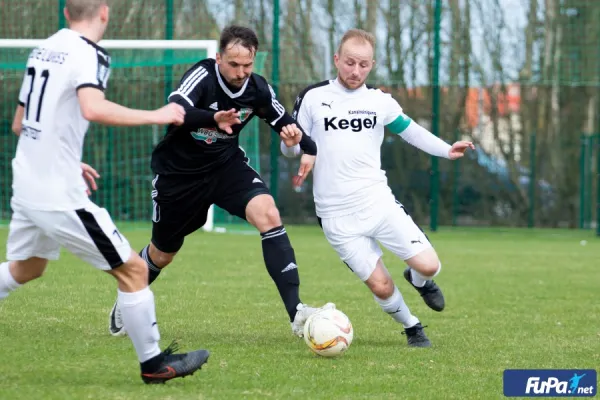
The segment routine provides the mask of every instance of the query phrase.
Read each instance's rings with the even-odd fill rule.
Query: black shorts
[[[182,247],[185,237],[199,229],[206,223],[208,211],[211,205],[215,204],[229,213],[245,220],[245,209],[251,199],[260,194],[271,194],[260,175],[242,159],[234,159],[217,171],[200,176],[170,175],[157,175],[153,181],[153,217],[152,242],[160,251],[168,253],[176,252]]]

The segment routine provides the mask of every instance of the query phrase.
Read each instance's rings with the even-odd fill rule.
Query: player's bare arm
[[[175,103],[171,103],[159,109],[153,111],[133,109],[125,107],[110,101],[105,98],[104,92],[96,88],[89,87],[85,87],[78,90],[78,97],[83,117],[89,121],[108,125],[119,126],[130,126],[149,125],[153,124],[164,125],[173,124],[180,125],[184,122],[185,112],[183,107]]]
[[[397,134],[408,143],[421,150],[431,155],[448,159],[453,160],[463,157],[465,152],[469,149],[475,150],[473,143],[468,141],[459,141],[453,144],[452,146],[430,132],[426,129],[415,122],[405,115],[403,113],[387,126],[392,132]]]
[[[24,106],[20,105],[18,105],[16,109],[12,125],[12,131],[18,136],[20,135],[22,128],[22,122],[24,114]]]

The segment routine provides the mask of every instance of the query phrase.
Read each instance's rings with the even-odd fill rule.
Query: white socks
[[[406,329],[419,323],[418,318],[412,315],[401,294],[398,288],[394,286],[394,293],[387,299],[381,299],[374,295],[376,302],[380,305],[384,312],[388,313],[396,321],[402,324]]]
[[[129,293],[118,291],[118,302],[122,314],[123,324],[128,335],[132,340],[140,362],[141,363],[150,359],[161,353],[159,345],[160,337],[155,312],[154,294],[147,286],[146,288],[137,292]]]
[[[13,291],[23,285],[16,282],[13,277],[9,270],[9,262],[5,262],[0,265],[0,300],[7,297],[11,291]]]
[[[425,276],[421,274],[414,269],[412,268],[410,269],[411,275],[411,279],[414,286],[419,287],[423,287],[425,284],[427,280],[431,280],[434,277],[438,275],[441,270],[441,262],[435,274],[431,276]]]

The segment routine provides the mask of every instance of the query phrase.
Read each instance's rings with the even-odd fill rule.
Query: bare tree
[[[372,33],[375,33],[377,22],[378,13],[379,5],[379,0],[367,0],[366,19],[365,30]]]

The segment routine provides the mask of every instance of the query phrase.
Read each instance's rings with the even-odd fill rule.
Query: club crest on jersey
[[[252,114],[253,110],[254,109],[248,108],[243,108],[239,110],[240,117],[239,115],[239,118],[241,122],[243,122]]]
[[[199,141],[203,141],[208,144],[211,144],[219,139],[232,139],[235,135],[229,135],[221,133],[216,130],[207,128],[199,128],[198,130],[190,133],[194,139]]]

